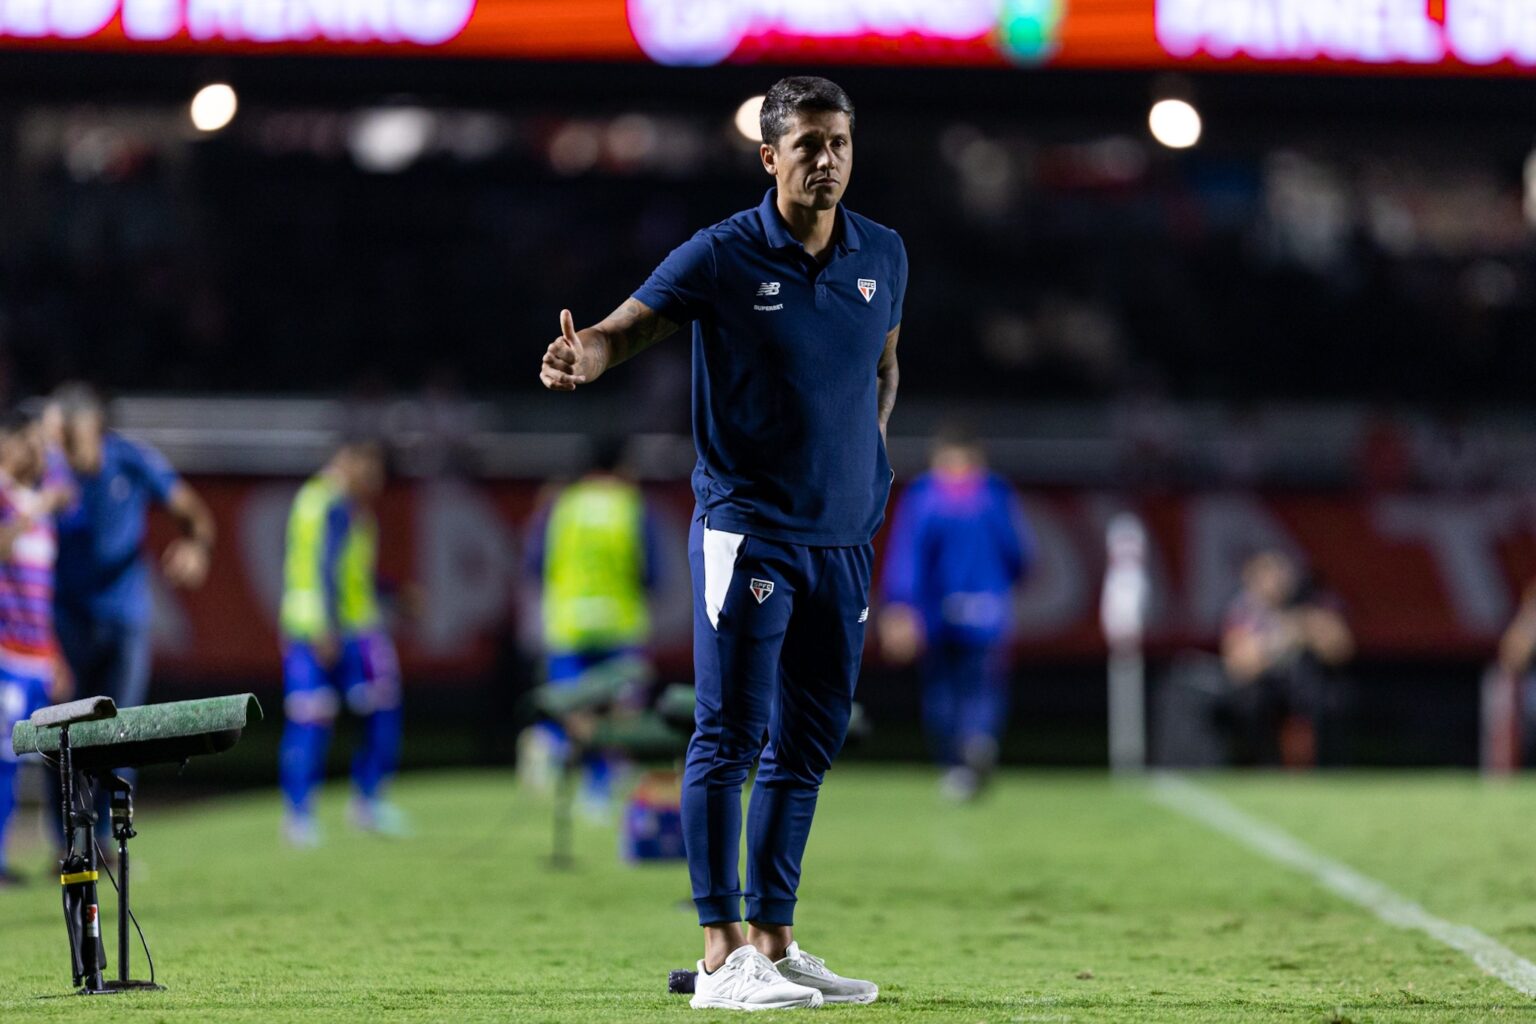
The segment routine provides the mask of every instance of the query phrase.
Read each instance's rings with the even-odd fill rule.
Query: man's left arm
[[[166,458],[157,450],[145,444],[129,441],[125,448],[125,456],[131,471],[136,471],[147,490],[172,515],[182,535],[167,546],[162,555],[162,567],[166,577],[174,586],[186,589],[199,589],[207,577],[216,530],[214,517],[203,499],[179,476]]]
[[[162,561],[165,574],[173,585],[187,589],[197,589],[205,582],[209,570],[212,550],[216,535],[215,520],[208,506],[192,487],[179,478],[170,489],[164,504],[182,530],[182,536],[171,542],[164,551]]]
[[[878,425],[883,439],[886,437],[888,421],[895,404],[899,383],[899,368],[897,356],[897,345],[901,328],[899,323],[887,333],[884,347],[877,368],[877,399]]]

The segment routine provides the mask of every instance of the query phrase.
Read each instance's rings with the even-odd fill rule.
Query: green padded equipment
[[[116,717],[71,723],[70,742],[75,769],[88,772],[163,763],[179,763],[193,756],[216,754],[232,748],[249,722],[261,721],[262,715],[258,700],[248,694],[117,709]],[[58,727],[36,726],[30,721],[17,722],[12,733],[12,745],[17,755],[35,753],[52,757],[59,754],[61,731]]]
[[[646,660],[637,656],[628,656],[613,659],[587,670],[570,682],[540,686],[532,692],[531,698],[535,707],[541,714],[557,719],[577,712],[602,709],[648,686],[654,678],[654,671]]]
[[[636,760],[652,760],[677,757],[684,753],[690,738],[688,734],[679,732],[666,718],[654,712],[642,712],[637,714],[612,716],[598,723],[586,745],[591,748],[621,750]]]

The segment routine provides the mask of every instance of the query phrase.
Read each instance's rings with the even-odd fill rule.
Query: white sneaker
[[[698,962],[694,993],[689,1004],[694,1009],[731,1009],[752,1011],[822,1006],[823,1000],[822,991],[793,982],[782,976],[770,959],[749,945],[735,949],[714,973],[705,973],[703,960]]]
[[[318,826],[311,815],[289,812],[285,817],[282,829],[283,838],[290,847],[297,849],[316,849],[322,844],[322,837]]]
[[[533,793],[547,795],[554,791],[557,771],[555,742],[546,728],[536,725],[524,729],[517,737],[516,774],[521,787]]]
[[[964,766],[956,766],[947,770],[940,779],[940,794],[947,800],[957,803],[965,803],[977,798],[981,784],[981,778],[974,769]]]
[[[878,985],[868,981],[841,977],[827,968],[823,960],[800,949],[797,942],[791,942],[784,957],[772,965],[782,977],[799,985],[816,989],[827,1003],[843,1003],[866,1004],[874,1002],[878,996]]]
[[[377,798],[371,799],[355,796],[349,806],[349,817],[353,826],[359,830],[391,838],[408,838],[411,834],[409,818],[402,810],[387,801]]]

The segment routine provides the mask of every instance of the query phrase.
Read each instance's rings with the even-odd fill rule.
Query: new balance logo
[[[870,302],[877,289],[877,283],[875,279],[858,279],[857,284],[859,290],[865,299],[866,303]]]
[[[749,589],[756,601],[761,605],[773,592],[775,584],[771,581],[753,578],[750,581]]]
[[[867,605],[861,611],[858,618],[858,623],[866,623],[869,615],[869,609]]]
[[[779,294],[781,285],[780,282],[774,281],[760,283],[756,292],[756,296],[760,297],[765,296],[771,296]]]

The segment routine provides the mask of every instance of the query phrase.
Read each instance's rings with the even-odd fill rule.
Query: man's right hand
[[[548,347],[542,361],[540,379],[549,390],[572,391],[579,385],[595,380],[602,370],[592,346],[584,343],[575,330],[571,312],[566,308],[560,313],[561,333]]]

